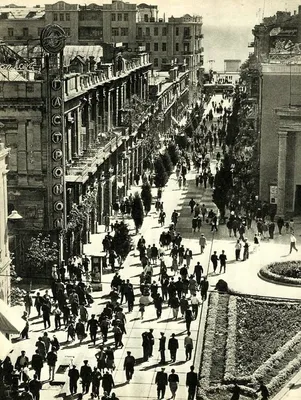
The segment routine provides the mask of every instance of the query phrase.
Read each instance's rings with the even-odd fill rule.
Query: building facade
[[[299,137],[299,117],[298,109],[301,105],[301,51],[300,43],[301,39],[301,6],[293,15],[287,12],[277,12],[275,16],[264,19],[262,23],[253,28],[254,42],[254,53],[251,58],[249,74],[250,78],[250,91],[256,104],[256,108],[260,146],[260,177],[259,194],[260,200],[277,206],[277,215],[289,216],[301,213],[300,200],[300,183],[301,175],[298,169],[301,159]]]
[[[96,61],[100,54],[99,46],[89,46],[88,53],[83,46],[66,46],[64,52],[63,75],[59,80],[59,74],[47,73],[45,54],[35,65],[34,70],[21,70],[19,66],[5,70],[5,65],[1,66],[2,92],[0,103],[1,140],[11,148],[8,179],[8,211],[15,209],[24,217],[19,227],[15,248],[17,261],[20,266],[26,258],[27,241],[38,232],[50,233],[54,241],[64,240],[65,255],[82,253],[82,245],[89,241],[89,233],[94,233],[106,214],[110,215],[113,202],[126,196],[136,173],[143,174],[143,163],[152,133],[152,120],[160,113],[160,139],[164,141],[172,126],[172,116],[177,117],[188,103],[189,71],[185,66],[174,67],[172,72],[168,73],[155,96],[150,98],[149,76],[151,68],[148,53],[137,53],[127,58],[111,44],[103,47],[101,61]],[[53,72],[53,65],[49,70]]]
[[[138,5],[117,0],[113,0],[111,4],[98,5],[94,4],[82,6],[78,4],[72,4],[62,1],[52,4],[48,4],[43,8],[28,9],[23,7],[0,8],[0,35],[7,44],[12,45],[24,44],[29,47],[37,41],[42,28],[48,24],[59,24],[65,31],[67,38],[67,44],[74,45],[98,45],[102,43],[122,43],[132,53],[143,47],[150,56],[150,60],[155,70],[168,69],[172,63],[185,63],[190,71],[190,80],[194,83],[200,82],[201,78],[203,62],[202,31],[202,16],[185,15],[181,17],[159,18],[159,12],[157,6],[142,3]],[[21,10],[18,17],[16,10]]]
[[[8,234],[7,219],[8,215],[7,198],[7,175],[8,171],[7,166],[7,158],[9,154],[9,149],[4,147],[4,143],[0,142],[0,211],[1,215],[0,222],[0,299],[4,301],[5,303],[9,303],[10,299],[10,262],[11,262],[8,245]]]

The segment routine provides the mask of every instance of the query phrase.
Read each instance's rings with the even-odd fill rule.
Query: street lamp
[[[8,215],[7,219],[10,221],[19,220],[24,218],[19,214],[17,210],[13,210],[10,215]]]

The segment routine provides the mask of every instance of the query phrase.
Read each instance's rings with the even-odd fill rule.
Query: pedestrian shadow
[[[79,341],[78,343],[68,345],[64,346],[62,346],[62,348],[63,350],[68,349],[73,349],[81,346],[82,343],[83,345],[83,341],[80,345]]]
[[[173,366],[180,365],[186,364],[185,363],[191,360],[186,360],[188,361],[184,360],[186,361],[178,361],[170,364]]]
[[[142,371],[148,371],[148,370],[156,368],[160,365],[161,365],[158,361],[157,363],[150,365],[144,367],[139,370]]]
[[[136,321],[141,319],[140,318],[140,317],[137,317],[130,320],[130,322]]]
[[[157,229],[162,227],[160,226],[156,226],[154,227],[150,228],[152,229]]]
[[[156,318],[151,318],[153,319],[145,320],[141,321],[144,322],[142,323],[155,321],[158,319]]]
[[[187,333],[187,330],[183,331],[179,333],[176,333],[175,336],[182,336]]]
[[[128,384],[127,380],[126,382],[120,383],[115,385],[114,388],[115,389],[128,385]]]
[[[172,316],[171,318],[169,318],[162,320],[158,321],[158,323],[167,323],[173,320]]]
[[[139,357],[141,358],[137,358],[135,364],[135,365],[139,365],[143,363],[144,362],[145,362],[143,358],[144,357]]]

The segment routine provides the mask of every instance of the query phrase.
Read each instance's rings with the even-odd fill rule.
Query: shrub
[[[147,182],[143,184],[141,192],[141,197],[146,215],[147,215],[151,208],[152,198],[151,187],[149,183]]]
[[[179,159],[179,153],[175,144],[174,143],[170,143],[167,149],[169,155],[172,163],[173,163],[174,166],[178,163]]]
[[[116,227],[114,237],[113,235],[112,242],[112,246],[118,256],[120,256],[122,260],[125,260],[126,256],[127,256],[131,249],[132,244],[132,240],[129,231],[128,225],[123,222],[120,222]]]
[[[276,262],[263,267],[260,269],[259,274],[262,277],[268,280],[275,281],[276,283],[301,286],[301,262],[297,261],[289,261],[287,262]]]
[[[144,218],[144,214],[142,201],[137,191],[134,195],[134,196],[132,204],[132,213],[131,213],[136,229],[136,233],[140,229],[143,223]]]
[[[167,182],[168,178],[168,176],[164,167],[161,157],[157,157],[154,163],[155,176],[154,179],[155,185],[157,188],[160,187],[164,187]]]
[[[162,161],[167,174],[168,174],[169,177],[173,170],[173,165],[170,156],[168,152],[165,152],[162,156],[161,154]]]

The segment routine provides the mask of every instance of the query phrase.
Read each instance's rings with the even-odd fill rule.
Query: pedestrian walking
[[[191,304],[192,310],[193,319],[196,320],[198,315],[198,311],[200,303],[200,302],[195,292],[191,296],[190,300]]]
[[[149,357],[152,357],[153,355],[154,338],[153,333],[153,329],[151,328],[147,334],[148,334],[149,340]]]
[[[150,354],[150,339],[148,333],[149,332],[143,332],[142,335],[142,339],[143,357],[143,361],[148,361]]]
[[[98,328],[98,322],[95,318],[95,314],[92,314],[90,319],[87,324],[87,331],[89,328],[90,332],[90,336],[91,340],[95,346],[96,341],[96,337]]]
[[[262,382],[264,381],[259,381],[260,386],[259,388],[256,392],[256,393],[260,392],[261,394],[261,400],[267,400],[270,395],[266,385]]]
[[[35,305],[38,315],[39,318],[41,314],[41,310],[43,302],[41,295],[40,297],[40,292],[37,292],[36,297],[34,303],[34,307]]]
[[[27,313],[28,317],[29,317],[31,312],[31,308],[33,305],[33,303],[32,296],[31,296],[29,291],[27,291],[26,295],[24,297],[24,302],[25,310]]]
[[[68,374],[69,380],[69,386],[70,394],[72,395],[77,393],[77,385],[80,375],[78,370],[75,365],[72,365],[72,369],[70,366]]]
[[[175,338],[175,334],[173,333],[170,338],[168,344],[168,349],[170,352],[171,362],[176,362],[176,358],[178,347],[179,349],[179,344],[177,339]]]
[[[85,394],[89,392],[90,386],[92,379],[92,369],[88,364],[88,360],[84,360],[84,365],[81,367],[80,372],[80,376],[82,383],[82,388],[83,394]]]
[[[201,262],[197,262],[197,263],[194,268],[194,274],[196,278],[197,284],[200,285],[202,275],[204,271],[203,272],[203,268],[201,264],[199,263]]]
[[[189,331],[188,330],[187,335],[184,340],[184,344],[186,359],[186,361],[191,360],[193,347],[193,341],[191,337],[191,332]]]
[[[200,253],[203,254],[204,252],[204,250],[206,246],[206,239],[203,233],[202,233],[199,240],[200,249]]]
[[[190,331],[190,329],[191,323],[193,319],[192,311],[189,306],[185,312],[185,316],[186,330],[189,331]]]
[[[224,250],[222,250],[222,252],[219,256],[220,265],[220,269],[219,273],[222,273],[222,269],[225,274],[226,270],[226,265],[227,257]]]
[[[240,255],[242,246],[241,243],[240,239],[238,239],[235,244],[235,257],[236,261],[239,261],[240,259]]]
[[[31,364],[32,367],[35,372],[35,375],[37,375],[37,379],[40,380],[41,376],[41,371],[43,367],[44,361],[43,357],[39,354],[39,350],[37,349],[33,355],[32,357]]]
[[[166,372],[164,367],[162,367],[160,372],[159,370],[156,375],[155,382],[157,385],[157,396],[158,400],[163,399],[164,399],[166,388],[166,387],[168,383],[168,376]]]
[[[244,261],[248,259],[249,257],[249,243],[247,238],[246,237],[245,242],[243,248],[243,260],[241,261]]]
[[[134,369],[135,363],[136,361],[134,357],[132,356],[130,351],[127,351],[127,355],[125,358],[124,363],[124,367],[123,365],[126,375],[126,379],[128,383],[129,383],[132,378],[134,373]]]
[[[75,331],[78,339],[80,343],[81,344],[84,338],[87,336],[85,332],[85,326],[81,320],[78,320],[78,321],[75,326]]]
[[[30,381],[28,385],[29,389],[32,394],[33,398],[33,400],[40,400],[40,391],[42,388],[42,384],[38,378],[39,377],[35,374],[34,373],[33,380]]]
[[[216,273],[216,271],[218,263],[218,258],[217,253],[215,250],[214,252],[211,256],[211,260],[213,268],[213,272]]]
[[[54,376],[57,359],[57,354],[54,348],[52,347],[50,352],[48,352],[47,357],[47,362],[49,369],[49,380],[52,381],[54,380]]]
[[[289,254],[291,254],[293,249],[297,252],[298,252],[298,249],[296,247],[296,236],[295,238],[293,231],[290,235],[290,249]]]
[[[108,396],[109,396],[113,387],[115,387],[114,381],[111,373],[108,372],[110,371],[106,371],[106,372],[103,376],[102,383],[102,387],[104,391],[105,392],[106,392]]]
[[[159,364],[165,364],[166,361],[165,356],[166,342],[166,338],[164,334],[164,332],[160,332],[161,337],[159,339],[159,345],[160,359],[161,357]]]
[[[92,376],[91,380],[92,386],[92,393],[94,397],[98,397],[99,399],[99,395],[100,381],[102,380],[102,376],[100,370],[96,367],[95,366],[92,372]]]
[[[239,400],[241,392],[241,390],[239,386],[238,387],[237,382],[234,382],[234,386],[232,390],[231,389],[232,393],[231,400]]]
[[[179,300],[176,294],[175,294],[169,299],[168,304],[172,309],[173,313],[173,319],[175,319],[175,321],[178,317],[179,308],[180,304]]]
[[[207,294],[209,286],[209,283],[206,277],[204,277],[201,282],[200,288],[201,292],[201,297],[204,302],[207,298]]]
[[[186,375],[186,387],[188,387],[188,400],[194,400],[198,383],[198,377],[196,372],[194,372],[194,366],[191,366],[190,369],[190,373],[189,371]]]
[[[179,381],[179,377],[177,373],[176,375],[174,368],[173,370],[172,368],[171,373],[168,377],[168,381],[170,390],[172,395],[172,399],[174,399],[176,398],[176,394],[178,387]]]

